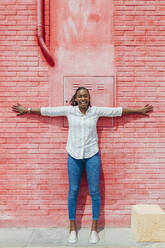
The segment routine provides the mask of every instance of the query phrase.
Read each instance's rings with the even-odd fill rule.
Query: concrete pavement
[[[78,231],[78,242],[72,245],[67,242],[68,234],[68,229],[64,228],[0,228],[0,247],[10,247],[21,248],[26,247],[33,248],[47,248],[58,247],[62,248],[67,247],[94,247],[117,248],[165,248],[165,243],[147,243],[149,242],[144,243],[136,242],[130,228],[105,228],[99,230],[100,241],[96,244],[88,244],[88,240],[90,229],[86,228],[80,228]]]

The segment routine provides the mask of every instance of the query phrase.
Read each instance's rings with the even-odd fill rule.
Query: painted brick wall
[[[40,181],[40,172],[42,169],[39,163],[42,159],[39,155],[39,144],[47,142],[47,138],[42,135],[44,128],[41,123],[41,119],[36,116],[27,117],[17,117],[11,110],[11,106],[18,102],[25,106],[31,106],[35,107],[44,105],[48,105],[48,67],[42,58],[36,39],[36,29],[37,5],[35,0],[28,0],[24,1],[18,0],[1,0],[0,3],[0,226],[23,226],[38,225],[40,216],[44,217],[48,215],[48,210],[44,204],[40,204],[42,196],[48,195],[48,191]],[[48,1],[46,1],[46,17],[45,23],[47,27],[49,23],[48,14]],[[49,46],[48,34],[50,29],[46,28],[47,40]]]
[[[11,110],[11,105],[18,102],[29,107],[48,106],[50,102],[49,95],[49,67],[44,60],[38,47],[35,35],[36,31],[36,20],[37,8],[35,0],[0,0],[0,115],[0,227],[23,226],[68,226],[67,207],[67,192],[68,186],[67,177],[65,144],[67,139],[67,130],[59,125],[54,125],[53,119],[33,115],[17,117]],[[117,119],[115,131],[104,129],[99,132],[101,156],[102,160],[101,184],[102,204],[100,225],[126,226],[130,224],[130,212],[132,204],[145,203],[158,204],[165,209],[165,190],[164,181],[165,173],[164,164],[165,160],[164,149],[165,138],[164,131],[164,99],[165,93],[164,80],[165,46],[164,37],[165,19],[164,15],[165,1],[144,1],[134,0],[120,1],[114,0],[113,37],[115,48],[115,58],[117,81],[117,105],[133,107],[142,106],[148,103],[154,104],[154,112],[150,114],[150,118],[137,116],[127,116]],[[84,175],[83,176],[78,203],[77,218],[78,223],[88,227],[91,220],[91,200],[89,196],[86,179]],[[46,0],[46,42],[49,47],[49,1]]]
[[[114,37],[116,56],[117,79],[118,91],[118,103],[123,106],[135,107],[144,105],[150,102],[154,107],[154,111],[149,118],[130,116],[125,117],[120,119],[118,123],[118,135],[114,136],[113,145],[114,148],[113,153],[114,159],[111,171],[114,178],[113,188],[117,191],[117,199],[113,213],[116,217],[117,222],[121,222],[118,212],[127,224],[130,209],[132,204],[146,203],[151,204],[158,204],[165,209],[165,203],[164,199],[165,193],[164,179],[165,175],[164,164],[165,159],[164,152],[164,144],[165,140],[164,129],[164,108],[165,84],[164,69],[165,57],[164,48],[165,44],[164,39],[164,34],[165,18],[164,14],[165,6],[165,1],[134,1],[130,0],[128,1],[114,1]]]

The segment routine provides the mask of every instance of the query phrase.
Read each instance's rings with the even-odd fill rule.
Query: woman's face
[[[90,97],[88,91],[86,89],[82,89],[77,92],[75,100],[76,100],[80,109],[88,109],[89,103],[90,101]]]

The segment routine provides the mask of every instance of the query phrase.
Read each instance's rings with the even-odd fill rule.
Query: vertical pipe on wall
[[[55,64],[53,59],[48,48],[47,47],[44,40],[44,0],[37,0],[37,32],[36,34],[38,42],[39,45],[43,54],[49,65],[53,67],[54,65]]]

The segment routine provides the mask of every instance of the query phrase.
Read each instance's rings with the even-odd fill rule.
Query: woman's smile
[[[78,103],[81,103],[79,104],[85,106],[89,103],[86,101],[82,101]]]

